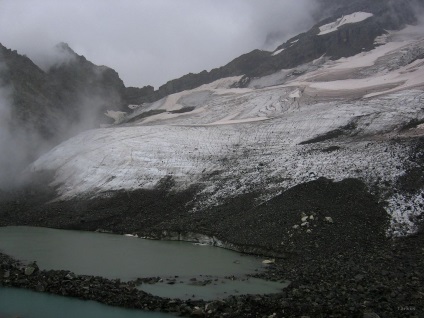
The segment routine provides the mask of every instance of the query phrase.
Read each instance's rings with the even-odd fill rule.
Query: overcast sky
[[[191,72],[195,73],[224,65],[236,57],[257,48],[272,50],[289,37],[306,30],[313,24],[311,15],[316,8],[314,0],[74,0],[70,1],[50,0],[0,0],[0,43],[30,57],[38,64],[42,63],[42,56],[57,43],[66,42],[76,52],[96,64],[109,66],[116,70],[127,86],[135,86],[139,87],[150,84],[157,87],[170,80]]]

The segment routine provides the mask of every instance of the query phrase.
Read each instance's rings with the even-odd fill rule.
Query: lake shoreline
[[[7,255],[0,253],[0,285],[4,287],[12,287],[29,289],[35,291],[44,292],[69,297],[73,297],[85,300],[93,300],[107,305],[135,309],[169,312],[185,314],[190,314],[194,307],[204,305],[204,302],[187,300],[188,301],[173,300],[170,306],[170,300],[151,295],[137,289],[134,281],[122,282],[118,279],[113,280],[91,275],[76,275],[69,271],[65,270],[36,270],[30,274],[25,270],[33,265],[25,264]]]
[[[383,247],[377,253],[355,255],[340,253],[333,259],[309,259],[305,256],[278,260],[265,271],[254,276],[272,280],[291,279],[292,283],[280,294],[231,296],[225,299],[212,301],[169,299],[153,296],[136,289],[136,281],[124,282],[86,275],[77,275],[65,270],[39,270],[29,275],[25,275],[26,265],[0,252],[0,286],[23,288],[87,300],[94,300],[108,305],[136,309],[167,312],[182,316],[205,317],[238,317],[242,316],[267,317],[276,313],[275,317],[297,317],[306,313],[313,317],[332,315],[359,317],[372,312],[400,317],[418,317],[423,309],[422,270],[424,250],[420,247],[424,241],[423,234],[419,235],[390,242],[393,244],[387,249]],[[398,265],[393,269],[393,260]]]

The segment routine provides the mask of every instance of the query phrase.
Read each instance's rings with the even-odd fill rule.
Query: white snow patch
[[[279,54],[284,51],[284,49],[280,49],[276,51],[271,55],[274,56],[275,56]]]
[[[321,32],[317,35],[322,35],[330,33],[336,31],[337,29],[343,25],[353,23],[357,23],[365,20],[373,16],[373,14],[365,12],[358,12],[348,15],[344,16],[338,19],[334,22],[324,25],[319,28]]]
[[[181,113],[169,113],[171,112],[162,113],[150,116],[144,119],[141,123],[142,124],[152,123],[158,121],[163,121],[172,119],[177,118],[181,116],[193,115],[194,114],[200,113],[205,110],[203,109],[205,108],[197,108],[189,112]]]
[[[190,91],[182,91],[184,92],[175,93],[165,97],[165,101],[161,107],[158,109],[163,109],[169,111],[173,111],[180,110],[183,106],[179,104],[178,105],[178,100],[182,97],[190,93],[188,92]]]
[[[321,64],[324,60],[325,54],[322,55],[322,56],[312,61],[313,66],[314,65]]]
[[[366,98],[373,97],[384,94],[395,92],[402,90],[412,89],[418,87],[424,88],[424,60],[418,60],[413,63],[405,67],[399,69],[399,71],[391,76],[392,78],[386,81],[403,81],[400,85],[394,88],[382,91],[383,92],[376,92],[365,95]]]
[[[108,117],[114,119],[114,124],[118,124],[122,122],[125,118],[127,114],[126,112],[119,111],[107,110],[106,114],[105,112],[104,114]]]
[[[379,45],[387,44],[389,36],[388,34],[383,34],[383,35],[376,37],[374,41],[374,45],[378,46]]]
[[[342,58],[334,62],[334,64],[330,69],[347,69],[367,67],[374,65],[378,58],[408,46],[412,42],[410,41],[405,42],[391,42],[384,45],[378,47],[370,51],[366,52],[360,53],[354,56],[346,58]]]
[[[243,94],[252,92],[252,89],[248,88],[233,88],[229,89],[217,89],[213,90],[213,93],[216,95],[235,94]]]
[[[382,85],[396,84],[401,85],[404,83],[404,79],[397,74],[389,74],[363,79],[354,79],[340,80],[325,82],[321,82],[311,83],[310,87],[319,89],[328,90],[345,90],[343,91],[356,90],[361,89],[366,91]]]
[[[412,195],[398,194],[393,195],[388,201],[388,207],[385,209],[392,215],[391,226],[389,230],[389,234],[395,236],[401,236],[406,234],[410,234],[414,233],[417,229],[417,223],[416,218],[422,215],[424,210],[424,191],[422,190]]]
[[[230,118],[227,117],[223,119],[206,125],[221,125],[236,124],[253,122],[265,120],[267,120],[270,118],[266,117],[257,117],[253,118],[237,119],[230,119],[236,116],[230,116]]]
[[[291,93],[289,95],[290,98],[299,98],[301,97],[301,93],[300,89],[297,89],[295,90]]]
[[[191,94],[194,92],[210,91],[216,94],[240,93],[249,92],[251,89],[239,89],[235,88],[231,89],[231,86],[237,83],[243,76],[236,76],[234,77],[222,78],[211,83],[202,85],[192,90],[188,90],[172,94],[164,98],[164,102],[162,104],[158,109],[163,109],[168,111],[172,111],[179,110],[184,106],[177,102],[183,97]]]
[[[194,91],[211,90],[228,89],[234,84],[241,80],[243,76],[235,76],[233,77],[223,78],[215,81],[209,84],[205,84],[193,90],[196,90]]]

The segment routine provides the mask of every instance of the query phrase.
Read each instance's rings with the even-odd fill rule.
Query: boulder
[[[333,219],[330,217],[326,217],[324,218],[325,222],[330,223],[334,223]]]
[[[32,266],[27,266],[24,271],[25,275],[28,276],[32,275],[36,270],[36,268]]]

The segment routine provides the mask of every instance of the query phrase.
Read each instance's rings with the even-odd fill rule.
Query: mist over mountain
[[[109,122],[103,114],[107,109],[118,110],[124,106],[123,98],[124,84],[115,71],[105,66],[97,66],[72,51],[67,44],[60,43],[51,51],[56,54],[50,56],[49,67],[43,71],[28,58],[0,45],[1,71],[0,69],[2,123],[0,128],[2,132],[1,144],[2,154],[0,155],[2,164],[1,186],[12,186],[18,181],[21,170],[39,155],[64,140],[84,130],[96,127],[101,123]]]

